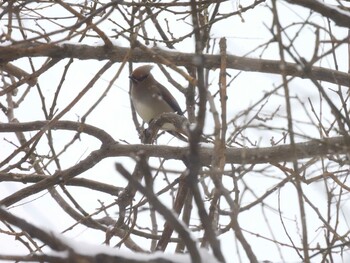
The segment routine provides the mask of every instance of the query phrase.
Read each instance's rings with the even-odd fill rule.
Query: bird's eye
[[[147,78],[148,76],[149,75],[140,76],[142,77],[137,77],[133,75],[129,76],[129,78],[135,82],[140,82]]]
[[[138,81],[142,81],[148,77],[148,75],[144,75],[144,76],[139,77],[141,78],[137,78]]]

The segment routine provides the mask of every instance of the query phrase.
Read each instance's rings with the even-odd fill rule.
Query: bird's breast
[[[131,98],[135,109],[138,115],[147,123],[161,115],[162,113],[169,112],[174,112],[170,105],[159,95],[151,92],[147,92],[147,88],[140,91],[136,91],[134,87],[131,92]],[[167,129],[165,124],[165,127],[162,129]]]

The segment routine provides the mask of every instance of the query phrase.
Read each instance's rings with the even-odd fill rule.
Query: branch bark
[[[335,6],[333,6],[328,3],[327,4],[320,1],[312,0],[287,0],[288,3],[296,5],[299,5],[312,10],[322,15],[323,16],[327,17],[334,21],[338,26],[341,26],[349,28],[350,22],[350,13]]]
[[[293,151],[290,145],[282,145],[269,147],[253,148],[227,148],[225,153],[226,157],[226,163],[245,164],[255,164],[271,162],[293,161],[295,158],[300,159],[310,158],[320,156],[324,156],[328,154],[347,154],[350,150],[350,137],[346,136],[341,136],[323,139],[313,139],[308,141],[295,144],[295,151]],[[161,145],[139,145],[141,144],[126,145],[118,144],[107,134],[104,131],[90,125],[84,124],[82,132],[95,136],[103,142],[103,155],[107,157],[127,156],[131,157],[136,156],[141,150],[148,157],[162,157],[165,159],[173,159],[182,160],[188,153],[188,147],[178,147]],[[15,123],[0,123],[0,133],[4,132],[19,131],[32,131],[44,126],[48,123],[45,121],[38,121],[19,124]],[[213,154],[213,148],[204,145],[199,148],[199,157],[202,163],[206,165],[210,164]],[[66,129],[68,130],[77,129],[83,124],[66,121],[58,121],[52,127],[52,129]]]
[[[15,45],[0,47],[0,63],[4,63],[25,57],[50,57],[59,59],[72,58],[83,60],[93,59],[96,60],[105,60],[109,59],[116,62],[121,62],[129,50],[129,48],[115,46],[112,48],[107,48],[104,46],[92,46],[86,45],[64,44],[57,45],[51,44],[24,44],[19,46]],[[273,60],[249,58],[232,55],[227,55],[227,68],[235,69],[244,71],[248,71],[264,73],[281,74],[282,72],[279,60]],[[349,82],[350,74],[330,69],[319,67],[311,67],[312,75],[318,80],[333,83],[338,85],[349,86]],[[157,48],[152,48],[151,50],[159,56],[165,57],[177,65],[187,67],[194,66],[195,54],[180,52],[176,52],[168,51]],[[133,51],[129,61],[132,62],[161,62],[150,53],[145,52],[139,48],[135,48]],[[304,78],[308,78],[308,75],[300,69],[299,65],[292,63],[286,63],[286,68],[283,69],[286,75]],[[207,55],[203,54],[203,66],[208,69],[220,68],[220,55]]]

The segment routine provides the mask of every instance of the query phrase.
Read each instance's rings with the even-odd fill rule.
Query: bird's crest
[[[151,69],[152,71],[153,66],[149,65],[145,65],[137,68],[133,71],[130,77],[133,80],[138,81],[138,82],[143,80],[149,76]]]

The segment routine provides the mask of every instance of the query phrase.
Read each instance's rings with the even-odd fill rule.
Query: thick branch
[[[312,10],[324,16],[329,18],[335,22],[338,26],[341,26],[349,28],[350,24],[350,13],[335,6],[333,6],[328,3],[323,3],[322,1],[310,0],[287,0],[290,4],[294,4],[302,6]]]
[[[10,213],[4,209],[0,207],[0,219],[1,221],[5,221],[20,228],[21,230],[25,231],[32,237],[37,238],[53,249],[57,251],[62,251],[67,249],[66,245],[62,243],[59,239],[55,238],[52,234],[48,233],[41,229],[29,223],[23,219],[16,216]]]
[[[104,60],[109,59],[116,62],[121,62],[130,49],[122,47],[107,48],[104,46],[97,46],[97,47],[85,45],[63,44],[59,45],[49,44],[24,44],[19,46],[14,45],[10,46],[0,47],[0,63],[14,60],[25,57],[49,57],[61,59],[68,58],[75,58],[83,60],[91,59],[98,60]],[[227,55],[227,68],[235,69],[245,71],[249,71],[265,73],[281,74],[281,70],[280,61],[261,59],[248,58],[231,55]],[[350,74],[320,67],[311,67],[312,74],[318,80],[346,86],[349,86],[349,82]],[[174,63],[179,66],[195,66],[193,62],[196,55],[182,52],[171,52],[161,49],[153,48],[152,50],[160,56],[165,57]],[[135,47],[130,58],[130,62],[159,62],[156,57]],[[296,63],[286,63],[286,68],[283,69],[286,75],[304,78],[308,78]],[[214,68],[220,68],[220,55],[203,55],[203,66],[209,69]]]
[[[293,161],[295,155],[297,159],[313,158],[311,157],[324,156],[328,154],[347,154],[350,150],[350,138],[341,136],[322,140],[314,139],[307,142],[299,143],[295,143],[295,151],[293,151],[290,145],[283,145],[270,147],[252,148],[227,148],[225,153],[226,157],[226,163],[247,164],[253,164],[273,162]],[[152,145],[139,145],[141,144],[126,145],[116,144],[112,137],[103,131],[93,126],[76,122],[66,121],[59,121],[52,127],[58,129],[75,130],[79,129],[80,131],[99,138],[103,143],[103,155],[107,157],[126,156],[134,157],[141,151],[148,157],[161,157],[167,159],[174,159],[181,160],[188,154],[188,147],[180,147]],[[30,131],[37,130],[44,126],[48,122],[44,121],[39,121],[35,122],[25,123],[20,124],[14,123],[0,123],[0,132]],[[202,163],[207,165],[211,163],[211,159],[213,155],[213,148],[202,145],[199,151],[199,156]],[[100,156],[99,150],[95,152]]]
[[[226,163],[245,164],[254,164],[274,162],[279,162],[292,161],[296,158],[299,159],[310,158],[320,156],[324,156],[328,154],[347,154],[350,150],[350,138],[346,137],[337,137],[333,138],[320,140],[311,140],[307,142],[295,144],[295,152],[290,145],[283,145],[270,147],[254,148],[242,148],[244,149],[230,148],[226,148]],[[119,144],[110,146],[109,156],[135,156],[141,151],[148,157],[159,157],[167,159],[175,159],[182,160],[188,152],[188,147],[159,146],[151,145],[121,145]],[[213,148],[201,146],[199,150],[199,158],[203,165],[209,165],[213,156]]]
[[[56,174],[37,183],[22,189],[0,201],[0,205],[8,206],[15,203],[24,198],[32,195],[53,186],[69,180],[91,168],[102,160],[108,157],[124,156],[128,156],[132,157],[136,156],[141,152],[147,157],[160,157],[166,159],[174,159],[183,160],[187,155],[189,150],[188,147],[180,147],[149,145],[132,145],[110,144],[103,144],[102,148],[92,152],[88,157],[77,164],[65,170],[56,172]],[[301,159],[319,156],[324,156],[328,154],[347,154],[350,150],[350,137],[336,137],[334,138],[319,140],[312,140],[302,143],[297,143],[292,147],[288,145],[249,149],[250,148],[239,149],[227,148],[225,153],[226,157],[226,163],[251,164],[292,161],[296,158]],[[199,148],[198,157],[202,165],[209,165],[213,156],[213,147],[202,147]]]

